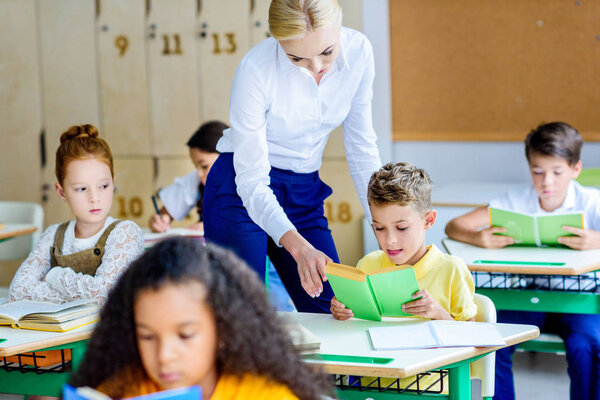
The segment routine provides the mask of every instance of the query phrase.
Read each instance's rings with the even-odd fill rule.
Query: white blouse
[[[108,236],[102,261],[94,276],[75,272],[70,267],[55,267],[51,269],[51,261],[50,252],[59,223],[52,225],[46,229],[27,258],[19,268],[10,285],[10,301],[25,299],[61,303],[78,299],[95,299],[97,303],[101,304],[105,301],[110,288],[133,260],[144,251],[144,243],[142,231],[138,225],[131,221],[120,221]],[[88,249],[93,248],[104,231],[116,219],[108,217],[103,228],[92,237],[79,239],[74,234],[75,221],[70,221],[65,233],[62,251],[64,256]]]
[[[370,216],[366,196],[368,181],[372,173],[381,166],[372,121],[371,103],[373,94],[374,67],[372,46],[362,33],[343,27],[341,31],[339,56],[318,84],[306,69],[293,64],[275,39],[269,38],[252,48],[237,67],[232,85],[230,100],[230,127],[216,145],[219,152],[233,152],[237,191],[252,220],[270,235],[277,244],[284,233],[295,228],[285,214],[268,185],[271,166],[300,173],[314,172],[320,168],[322,155],[330,132],[343,123],[345,149],[350,172],[366,215]]]
[[[172,184],[159,190],[158,195],[163,205],[173,219],[178,220],[185,218],[196,205],[198,200],[200,180],[198,176],[198,172],[195,170],[182,177],[177,177]]]

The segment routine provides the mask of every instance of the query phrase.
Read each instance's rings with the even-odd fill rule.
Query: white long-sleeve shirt
[[[51,225],[45,230],[26,260],[21,265],[11,283],[9,292],[11,301],[25,299],[61,303],[79,299],[93,299],[101,305],[106,299],[108,291],[133,260],[144,251],[144,241],[141,229],[133,221],[121,221],[115,227],[107,238],[101,264],[97,270],[95,276],[79,273],[68,267],[57,266],[51,269],[51,260],[50,249],[53,245],[55,234],[60,224]],[[73,254],[83,250],[93,248],[104,231],[116,219],[108,217],[103,228],[92,237],[79,239],[74,235],[75,221],[70,221],[65,233],[62,251],[63,255]]]
[[[331,131],[343,123],[344,140],[350,172],[366,215],[370,216],[366,196],[369,177],[381,164],[376,143],[376,134],[373,128],[371,103],[373,94],[374,66],[372,48],[367,38],[362,33],[342,27],[340,40],[341,52],[319,85],[306,69],[293,64],[275,39],[269,38],[252,48],[237,67],[232,85],[230,101],[230,118],[231,128],[225,131],[217,146],[218,152],[233,152],[237,191],[252,220],[270,235],[277,244],[284,233],[295,228],[283,211],[270,188],[269,174],[271,166],[300,173],[314,172],[320,168],[323,151]]]

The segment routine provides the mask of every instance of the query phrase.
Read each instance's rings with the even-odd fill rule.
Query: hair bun
[[[83,125],[76,125],[72,126],[60,136],[60,144],[68,140],[79,138],[89,137],[93,138],[98,137],[99,133],[97,129],[94,125],[88,124]]]

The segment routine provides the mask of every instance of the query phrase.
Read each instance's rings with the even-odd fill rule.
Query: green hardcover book
[[[557,237],[574,235],[562,229],[563,226],[569,226],[583,229],[583,214],[578,213],[543,215],[531,215],[490,207],[489,206],[490,226],[504,227],[508,231],[501,233],[495,233],[498,235],[509,236],[513,237],[515,245],[536,246],[550,245],[555,246],[560,245]]]
[[[411,315],[402,311],[402,304],[413,300],[412,295],[419,290],[417,279],[413,268],[409,266],[401,266],[386,268],[373,272],[367,273],[354,267],[333,263],[329,263],[326,267],[326,275],[337,299],[353,312],[356,318],[378,321],[384,316],[393,317]]]

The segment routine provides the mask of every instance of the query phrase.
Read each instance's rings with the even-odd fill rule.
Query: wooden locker
[[[339,0],[339,3],[342,8],[343,16],[342,25],[362,32],[362,12],[361,8],[362,0]]]
[[[99,13],[96,29],[98,41],[99,76],[103,129],[105,137],[110,145],[114,156],[151,156],[148,84],[145,39],[145,18],[146,6],[144,0],[99,0]]]
[[[102,128],[99,124],[99,104],[98,99],[96,47],[95,38],[95,0],[44,0],[37,2],[39,21],[43,102],[43,112],[46,152],[46,165],[43,171],[43,183],[47,200],[44,205],[46,224],[67,221],[71,215],[68,207],[62,206],[62,201],[54,194],[54,184],[56,180],[54,173],[55,161],[55,153],[59,143],[60,134],[72,125],[90,123],[96,125],[102,133]]]
[[[326,146],[324,150],[323,156],[323,160],[334,160],[345,159],[345,147],[343,139],[343,130],[341,125],[335,129],[331,132]]]
[[[269,8],[271,1],[269,0],[252,0],[252,8],[250,17],[250,47],[254,46],[270,36],[269,32],[268,15]]]
[[[231,85],[236,67],[250,48],[249,32],[250,20],[250,0],[222,0],[218,1],[203,1],[200,16],[200,37],[198,41],[200,83],[201,81],[201,96],[203,100],[203,113],[205,120],[217,119],[229,124],[229,98]]]
[[[320,173],[321,179],[333,189],[333,194],[325,200],[325,214],[328,219],[341,263],[354,266],[362,256],[362,220],[364,213],[347,166],[346,161],[342,160],[332,161],[324,159]]]
[[[155,187],[155,192],[160,189],[173,183],[174,178],[184,176],[195,170],[194,166],[188,156],[180,158],[160,158],[158,161],[158,166]],[[175,221],[170,225],[173,227],[186,227],[198,221],[198,216],[196,208],[194,208],[187,217],[180,221]]]
[[[41,176],[40,138],[41,124],[41,91],[39,73],[38,43],[35,6],[34,0],[12,1],[2,0],[0,4],[0,83],[0,135],[2,142],[0,149],[0,157],[3,167],[0,171],[0,180],[2,184],[0,191],[0,199],[18,201],[40,202]]]
[[[121,219],[132,220],[141,227],[147,227],[150,216],[155,213],[151,198],[153,191],[152,179],[153,177],[153,161],[151,158],[129,159],[118,158],[114,160],[115,182],[115,191],[112,209],[110,215],[116,218]]]
[[[361,14],[361,0],[339,0],[339,3],[342,8],[343,19],[342,20],[342,25],[359,31],[362,29]],[[334,130],[331,134],[324,152],[324,159],[334,159],[345,158],[345,149],[343,141],[343,136],[342,127],[340,126]]]
[[[182,146],[198,127],[202,118],[199,100],[196,49],[195,43],[197,0],[147,0],[150,7],[148,22],[149,39],[148,44],[151,135],[152,139],[152,153],[159,156],[170,155],[188,155]]]

